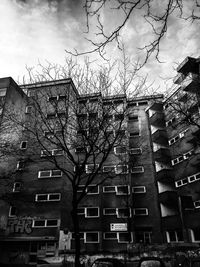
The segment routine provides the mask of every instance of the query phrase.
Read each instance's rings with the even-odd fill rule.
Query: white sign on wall
[[[110,226],[110,230],[113,231],[127,231],[128,230],[127,223],[111,223]]]

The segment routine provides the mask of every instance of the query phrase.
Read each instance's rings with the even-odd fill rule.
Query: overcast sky
[[[25,74],[25,66],[36,66],[38,61],[44,62],[46,60],[57,63],[63,64],[66,54],[64,49],[71,50],[75,48],[83,51],[88,48],[88,44],[84,39],[83,30],[84,32],[84,13],[82,7],[84,1],[78,0],[4,0],[0,0],[0,77],[12,76],[16,81]],[[165,86],[161,78],[168,78],[175,75],[174,68],[177,62],[181,62],[185,57],[189,56],[200,57],[200,33],[199,26],[195,23],[191,24],[188,22],[172,20],[169,25],[167,35],[162,43],[160,58],[165,63],[159,64],[152,58],[142,71],[143,74],[148,73],[150,78],[157,85]],[[140,53],[137,48],[143,45],[145,40],[150,40],[149,29],[142,23],[137,22],[141,19],[137,16],[132,18],[123,30],[122,36],[127,52],[134,61]],[[119,18],[113,11],[112,16],[104,14],[104,19],[107,24],[111,26],[118,22]],[[108,52],[112,58],[119,57],[119,52],[114,44]],[[190,5],[185,8],[190,8]]]

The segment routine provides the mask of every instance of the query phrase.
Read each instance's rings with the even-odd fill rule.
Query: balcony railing
[[[199,75],[197,74],[192,73],[188,73],[188,74],[184,80],[183,79],[182,86],[184,91],[195,92],[199,89],[200,81]]]
[[[157,112],[155,113],[149,118],[150,122],[150,124],[156,126],[160,127],[164,127],[165,126],[165,122],[164,113],[160,112]]]
[[[156,129],[156,131],[152,133],[152,141],[163,145],[167,145],[168,143],[167,134],[165,130],[158,129],[157,131]]]
[[[170,169],[162,169],[158,172],[157,173],[157,181],[164,182],[168,182],[173,179],[174,175],[172,170]]]
[[[171,159],[170,154],[170,152],[168,148],[162,148],[158,149],[158,150],[154,152],[154,157],[155,161],[163,162],[165,163],[169,163]]]
[[[158,197],[159,198],[159,202],[170,206],[177,206],[178,204],[178,197],[176,192],[174,191],[166,191],[161,193],[160,193]]]

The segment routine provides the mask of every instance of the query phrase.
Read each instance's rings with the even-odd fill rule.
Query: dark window
[[[46,194],[42,194],[40,195],[36,195],[36,200],[39,201],[47,201],[48,199],[48,195]]]
[[[45,227],[45,220],[35,220],[34,223],[34,227]]]
[[[52,220],[54,219],[50,220],[47,220],[46,226],[57,226],[58,224],[57,220]]]
[[[27,141],[22,141],[20,147],[22,149],[26,149],[27,147]]]

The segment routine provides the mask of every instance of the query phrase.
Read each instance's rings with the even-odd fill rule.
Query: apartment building
[[[182,229],[184,233],[184,237],[181,237],[177,231],[174,234],[173,239],[179,241],[184,240],[186,242],[194,242],[199,243],[200,239],[200,223],[199,225],[200,217],[200,194],[199,187],[200,189],[199,150],[199,142],[200,138],[199,131],[199,84],[200,62],[199,58],[187,57],[177,68],[178,73],[174,80],[177,85],[173,94],[168,98],[164,104],[166,122],[166,126],[171,157],[171,164],[172,164],[176,190],[180,198],[185,195],[185,201],[181,204],[182,214]]]
[[[73,190],[72,185],[66,171],[73,173],[74,167],[61,149],[64,145],[61,141],[61,147],[54,146],[53,138],[61,134],[64,140],[68,140],[70,132],[72,138],[77,138],[76,146],[72,147],[75,158],[81,165],[89,147],[82,146],[79,137],[83,138],[91,130],[88,123],[97,121],[103,114],[99,106],[105,108],[112,107],[112,112],[106,115],[111,124],[105,132],[116,137],[116,127],[120,122],[120,142],[116,143],[103,163],[100,172],[96,173],[95,179],[85,187],[84,180],[77,185],[77,197],[85,190],[87,194],[80,202],[77,211],[79,220],[81,247],[82,253],[86,255],[124,253],[137,253],[137,248],[143,245],[168,243],[197,242],[195,235],[198,228],[198,195],[194,182],[183,186],[177,186],[185,176],[179,176],[179,172],[183,171],[183,167],[177,170],[179,164],[174,164],[175,156],[173,147],[183,140],[170,141],[180,133],[169,122],[173,113],[168,111],[167,102],[163,104],[163,95],[158,95],[132,98],[128,99],[123,95],[117,95],[110,97],[99,94],[79,95],[71,79],[67,79],[19,86],[10,78],[1,78],[0,83],[0,93],[3,104],[1,117],[2,123],[6,117],[6,110],[11,110],[20,115],[21,124],[17,124],[15,131],[9,131],[7,136],[14,136],[17,153],[6,157],[3,162],[1,173],[2,186],[0,201],[0,248],[2,252],[0,256],[0,263],[25,264],[36,266],[38,259],[74,253],[75,246],[74,225],[71,217]],[[85,178],[95,171],[98,161],[86,161],[85,168]],[[194,192],[196,210],[183,210],[183,200],[190,200]],[[195,137],[190,135],[190,140],[186,149],[182,151],[186,160],[181,164],[186,163],[188,155],[192,149],[192,141]],[[183,172],[187,177],[194,176],[198,178],[198,170],[193,166],[190,172]],[[34,99],[40,101],[42,108],[35,112]],[[38,137],[28,131],[29,127],[37,129]],[[74,123],[88,126],[73,130]],[[9,177],[9,186],[6,182],[5,170]],[[58,122],[62,122],[65,127],[60,128]],[[45,113],[45,119],[41,122],[37,118],[42,118]],[[97,127],[93,133],[103,130]],[[185,136],[184,128],[179,136]],[[49,119],[52,123],[44,125]],[[16,139],[16,128],[19,132]],[[191,239],[186,238],[190,233]],[[108,173],[112,175],[107,179]],[[96,151],[92,150],[92,156]]]

